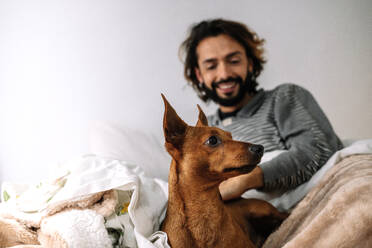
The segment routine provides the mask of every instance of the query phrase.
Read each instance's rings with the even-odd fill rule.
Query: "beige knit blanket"
[[[317,186],[311,191],[307,195],[295,208],[289,217],[283,223],[278,230],[271,235],[264,244],[263,248],[297,248],[301,247],[312,248],[326,248],[330,247],[343,248],[368,248],[372,247],[372,154],[354,155],[345,158],[330,169]]]
[[[110,190],[59,202],[51,205],[44,211],[35,217],[31,217],[18,211],[12,211],[0,205],[0,248],[6,247],[23,248],[45,247],[46,248],[68,248],[67,244],[58,231],[56,231],[53,222],[56,216],[65,216],[70,212],[74,211],[75,216],[79,217],[79,211],[92,210],[96,213],[105,217],[109,216],[114,212],[117,201],[117,195],[114,190]]]

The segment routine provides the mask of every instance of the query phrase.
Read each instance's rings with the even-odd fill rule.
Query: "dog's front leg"
[[[242,199],[235,201],[233,201],[228,204],[232,211],[239,216],[244,216],[249,222],[257,233],[266,238],[269,234],[275,230],[282,222],[284,220],[288,217],[288,213],[279,212],[274,206],[267,202],[262,200],[256,199]]]
[[[241,199],[237,201],[232,203],[232,206],[248,219],[254,219],[268,217],[274,218],[282,221],[288,217],[287,213],[280,212],[271,204],[270,203],[263,200],[255,199]]]

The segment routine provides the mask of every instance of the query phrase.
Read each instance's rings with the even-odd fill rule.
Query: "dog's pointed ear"
[[[206,116],[199,105],[197,105],[199,112],[198,120],[196,125],[197,127],[204,126],[208,126],[208,121]]]
[[[165,108],[164,116],[163,121],[163,128],[165,139],[166,144],[165,144],[168,151],[168,152],[172,153],[173,148],[179,149],[183,142],[186,131],[188,125],[178,116],[176,112],[173,108],[169,103],[163,94],[161,94],[162,97],[164,102]]]

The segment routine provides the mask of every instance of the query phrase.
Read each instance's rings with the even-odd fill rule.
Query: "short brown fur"
[[[231,134],[215,127],[208,127],[207,119],[199,106],[199,118],[196,127],[188,126],[178,115],[162,94],[165,105],[165,110],[163,124],[165,139],[165,146],[172,158],[169,176],[169,199],[166,217],[162,225],[161,229],[167,233],[170,245],[174,248],[200,247],[241,247],[250,248],[262,244],[264,238],[283,220],[288,216],[284,213],[280,213],[275,207],[265,201],[254,199],[239,199],[227,202],[222,201],[219,191],[219,184],[224,180],[253,170],[260,161],[262,153],[251,152],[250,148],[257,145],[232,140]],[[212,142],[208,142],[213,135],[217,140],[217,145],[213,145],[216,140],[212,137]]]

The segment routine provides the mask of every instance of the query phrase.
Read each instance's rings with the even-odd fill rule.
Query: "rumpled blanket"
[[[345,158],[330,169],[317,186],[298,204],[289,217],[282,224],[279,229],[270,236],[263,246],[265,248],[294,248],[303,247],[312,248],[326,247],[349,248],[353,247],[364,248],[372,247],[372,154],[364,154],[362,155],[352,155]]]
[[[63,201],[52,205],[43,211],[36,213],[25,213],[15,209],[12,205],[4,204],[0,204],[0,247],[6,247],[24,244],[32,245],[42,244],[42,247],[80,247],[79,244],[84,243],[84,247],[111,247],[111,241],[105,228],[104,218],[112,215],[117,204],[117,193],[113,190],[97,193],[86,196],[77,197],[68,201]]]
[[[19,190],[11,184],[7,184],[2,189],[2,202],[0,206],[0,247],[6,247],[18,245],[40,245],[44,247],[70,247],[74,248],[113,247],[157,247],[157,243],[164,242],[164,237],[157,237],[157,231],[165,213],[167,198],[167,183],[157,179],[145,177],[138,166],[122,161],[89,155],[77,159],[65,164],[65,168],[56,180],[49,180],[45,183],[39,184],[26,190]],[[33,195],[35,200],[31,200]]]

